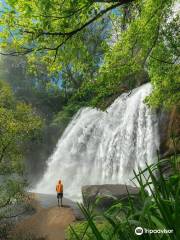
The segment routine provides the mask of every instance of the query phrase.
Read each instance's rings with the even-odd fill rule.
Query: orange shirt
[[[56,186],[56,192],[58,193],[62,193],[63,191],[63,184],[62,183],[58,183]]]

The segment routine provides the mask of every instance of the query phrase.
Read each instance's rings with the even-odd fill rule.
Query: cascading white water
[[[147,107],[144,103],[145,97],[149,95],[152,88],[149,83],[135,89],[130,93],[123,94],[115,100],[113,104],[104,112],[91,108],[82,108],[75,116],[58,142],[54,152],[48,160],[48,167],[42,179],[36,187],[35,191],[45,193],[54,193],[57,180],[62,179],[64,186],[64,194],[72,199],[78,199],[81,195],[81,186],[93,184],[116,183],[122,183],[131,184],[130,180],[133,176],[133,170],[137,170],[138,167],[145,168],[146,162],[150,164],[156,160],[156,151],[159,147],[158,122],[158,118],[155,112]]]

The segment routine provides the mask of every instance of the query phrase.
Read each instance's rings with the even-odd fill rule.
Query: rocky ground
[[[23,236],[25,237],[30,236],[35,236],[40,239],[55,240],[65,240],[65,229],[72,223],[77,220],[81,218],[81,215],[79,210],[77,204],[65,198],[63,202],[63,207],[57,207],[57,200],[55,195],[32,194],[32,204],[35,209],[35,213],[22,219],[17,223],[15,228],[12,233],[18,239]]]
[[[68,208],[64,208],[52,207],[51,208],[43,209],[43,208],[38,211],[32,216],[20,222],[16,227],[15,234],[18,236],[35,236],[38,238],[42,237],[49,240],[64,240],[65,238],[65,230],[75,219],[72,209]]]

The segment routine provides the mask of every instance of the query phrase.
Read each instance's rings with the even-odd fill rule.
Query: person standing
[[[59,180],[56,186],[57,197],[58,201],[58,205],[60,208],[60,203],[62,208],[63,204],[62,206],[63,191],[63,185],[61,180]]]

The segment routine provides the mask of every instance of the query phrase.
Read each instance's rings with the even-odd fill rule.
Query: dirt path
[[[65,230],[68,226],[70,224],[74,221],[75,221],[75,216],[72,208],[68,207],[56,207],[43,208],[38,204],[37,203],[35,207],[36,209],[36,213],[26,219],[22,220],[21,222],[16,225],[15,232],[16,235],[31,236],[35,236],[38,238],[43,237],[48,240],[64,240],[65,238]]]
[[[16,239],[31,239],[32,236],[38,239],[53,240],[65,240],[65,229],[73,222],[77,219],[76,212],[77,212],[75,206],[71,201],[67,199],[63,199],[64,207],[57,207],[57,198],[53,195],[36,194],[32,193],[29,198],[31,205],[35,210],[35,214],[31,215],[17,223],[14,229],[10,235],[16,236],[15,240]]]

